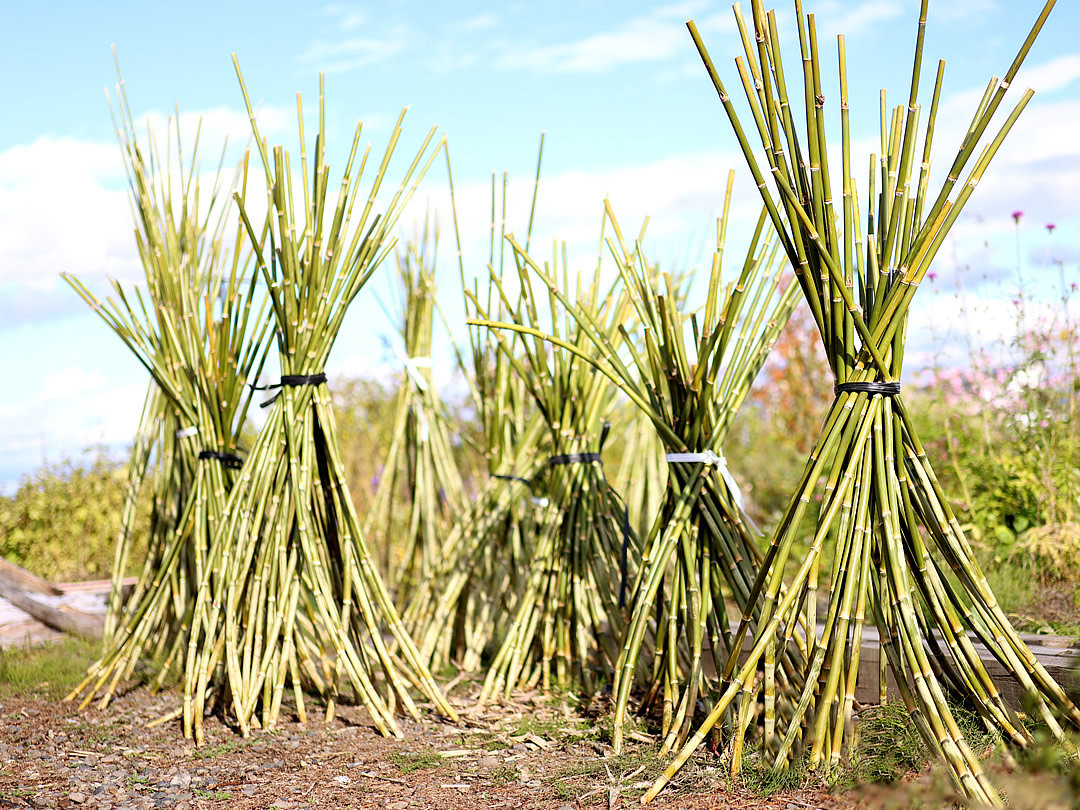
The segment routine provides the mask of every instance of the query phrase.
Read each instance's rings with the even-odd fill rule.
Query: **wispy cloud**
[[[853,37],[880,28],[882,24],[905,16],[905,4],[897,0],[865,0],[859,3],[844,2],[843,0],[829,0],[814,6],[815,24],[819,37],[840,34]]]
[[[338,41],[322,39],[313,41],[296,59],[305,70],[315,69],[331,73],[340,73],[360,69],[386,61],[403,51],[409,39],[407,27],[399,24],[391,27],[385,31],[385,35],[380,37],[352,37]]]
[[[648,14],[629,19],[612,30],[598,33],[568,42],[544,45],[528,43],[513,43],[508,45],[497,61],[497,66],[506,69],[524,69],[539,73],[604,72],[624,64],[666,61],[685,52],[687,37],[683,23],[686,17],[703,7],[700,2],[687,2],[663,7]]]
[[[487,12],[478,14],[459,23],[457,26],[461,31],[473,31],[491,29],[497,25],[498,20],[495,14]]]
[[[1037,66],[1021,68],[1017,75],[1015,83],[1026,87],[1030,85],[1037,93],[1044,92],[1052,92],[1064,89],[1080,79],[1080,53],[1069,53]]]
[[[337,30],[344,32],[355,30],[365,24],[368,19],[367,14],[362,10],[342,4],[330,4],[323,8],[323,15],[335,18],[335,26]]]

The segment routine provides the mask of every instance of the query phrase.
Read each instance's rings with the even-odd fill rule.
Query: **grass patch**
[[[744,758],[744,764],[741,770],[740,774],[744,788],[759,797],[764,798],[786,791],[796,790],[802,787],[806,774],[802,766],[798,763],[788,768],[776,768],[757,761],[748,762]]]
[[[420,752],[392,752],[389,759],[397,766],[401,773],[406,774],[419,770],[437,768],[445,764],[446,760],[435,751],[422,751]]]
[[[517,736],[530,733],[545,739],[557,739],[567,734],[568,731],[576,730],[581,726],[580,722],[572,718],[554,716],[545,718],[529,717],[524,717],[517,721],[507,732],[512,736]]]
[[[192,756],[197,759],[204,759],[216,757],[235,752],[245,747],[248,743],[244,740],[230,740],[219,744],[193,749]]]
[[[73,638],[66,638],[58,642],[40,645],[0,649],[0,696],[5,697],[33,693],[52,699],[62,698],[82,681],[88,668],[98,656],[99,649],[96,643]]]
[[[882,706],[866,706],[859,714],[858,738],[851,761],[852,777],[856,783],[893,784],[909,773],[921,770],[929,761],[929,753],[909,715],[908,711],[902,702],[893,702]]]
[[[199,788],[195,788],[193,792],[196,798],[213,800],[218,801],[223,801],[229,799],[232,795],[230,791],[224,790],[210,790]]]
[[[508,785],[516,781],[520,774],[519,770],[515,767],[511,765],[504,765],[491,770],[489,774],[489,778],[495,785],[500,786]]]

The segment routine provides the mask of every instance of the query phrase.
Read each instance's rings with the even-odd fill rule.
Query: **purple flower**
[[[1056,227],[1056,223],[1047,223],[1045,227],[1048,232],[1048,233],[1053,234],[1052,233]]]
[[[929,280],[933,283],[936,279],[937,275],[937,273],[932,271],[928,273]]]
[[[1015,224],[1019,224],[1020,220],[1024,213],[1022,210],[1014,210],[1011,214]]]

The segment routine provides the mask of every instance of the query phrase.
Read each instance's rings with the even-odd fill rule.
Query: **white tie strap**
[[[199,431],[198,426],[190,426],[188,427],[182,428],[176,431],[175,436],[181,439],[191,437],[198,435]]]
[[[432,368],[432,358],[428,356],[407,357],[401,350],[394,348],[394,353],[401,362],[414,385],[422,392],[427,392],[428,384],[423,376],[418,373],[420,368]]]
[[[665,460],[669,463],[699,463],[715,467],[725,482],[738,509],[754,531],[760,533],[760,531],[746,512],[745,503],[742,493],[733,475],[727,465],[725,457],[709,450],[703,452],[669,453],[665,455]]]

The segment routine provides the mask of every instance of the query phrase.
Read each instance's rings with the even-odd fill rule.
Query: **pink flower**
[[[933,283],[936,279],[937,275],[937,273],[932,271],[928,273],[929,280]]]
[[[1045,227],[1046,227],[1047,232],[1052,234],[1052,233],[1056,227],[1056,223],[1047,223]]]
[[[1019,224],[1020,220],[1024,213],[1022,210],[1014,210],[1011,214],[1015,224]]]

